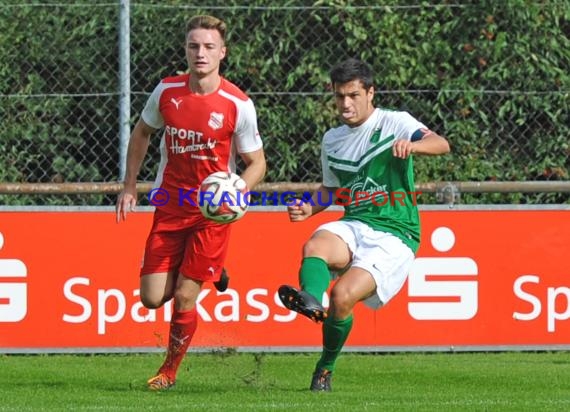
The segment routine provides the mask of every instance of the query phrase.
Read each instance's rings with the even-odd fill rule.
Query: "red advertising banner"
[[[422,244],[408,280],[400,294],[380,310],[374,311],[361,304],[357,305],[353,330],[346,349],[372,350],[512,348],[570,348],[570,210],[422,210]],[[140,305],[138,295],[139,270],[143,248],[152,218],[151,211],[131,213],[125,223],[117,224],[112,211],[15,212],[3,211],[0,215],[0,352],[16,352],[152,350],[166,346],[170,306],[150,311]],[[320,326],[284,308],[275,293],[282,283],[296,285],[302,244],[319,224],[339,217],[341,212],[324,212],[303,223],[290,223],[285,212],[252,211],[234,225],[227,265],[231,280],[229,289],[222,294],[207,284],[200,296],[198,306],[200,321],[192,347],[233,347],[245,350],[311,350],[320,347]]]

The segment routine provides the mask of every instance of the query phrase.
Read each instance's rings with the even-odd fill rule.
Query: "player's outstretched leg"
[[[229,282],[229,277],[225,268],[223,268],[222,271],[221,275],[219,280],[213,283],[215,287],[219,292],[223,292],[228,288]]]
[[[314,296],[302,290],[300,290],[288,285],[282,285],[278,290],[279,297],[283,304],[287,309],[292,310],[301,314],[316,322],[323,322],[327,316],[325,309]]]
[[[311,385],[310,386],[310,390],[314,392],[328,392],[332,391],[331,381],[332,379],[332,372],[325,369],[316,369],[312,377]]]

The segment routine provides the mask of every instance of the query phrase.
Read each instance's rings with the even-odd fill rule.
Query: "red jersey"
[[[180,216],[199,213],[197,195],[199,184],[210,174],[217,171],[236,172],[236,154],[252,152],[262,148],[262,142],[258,131],[255,107],[250,98],[234,84],[223,78],[217,91],[207,95],[193,94],[189,86],[189,73],[163,79],[154,90],[148,100],[142,113],[142,120],[153,128],[164,128],[160,146],[161,159],[154,187],[168,191],[169,198],[165,204],[157,207],[168,213]]]

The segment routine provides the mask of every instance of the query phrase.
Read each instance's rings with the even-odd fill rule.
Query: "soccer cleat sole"
[[[317,302],[315,298],[310,295],[306,292],[300,291],[293,287],[288,285],[283,285],[278,289],[278,294],[284,306],[288,309],[304,315],[313,321],[317,323],[323,322],[326,318],[327,314],[323,307]]]

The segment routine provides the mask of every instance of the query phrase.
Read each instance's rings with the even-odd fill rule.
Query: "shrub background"
[[[460,5],[386,1],[285,1],[276,6],[269,1],[208,1],[208,8],[182,1],[131,3],[131,124],[135,123],[149,93],[162,77],[186,70],[183,46],[186,19],[196,13],[210,13],[227,20],[229,53],[222,69],[225,76],[246,90],[255,101],[269,165],[266,181],[315,182],[320,181],[319,144],[323,132],[336,123],[327,73],[334,63],[347,57],[359,57],[371,63],[376,73],[378,106],[407,110],[436,131],[450,138],[452,154],[441,157],[416,157],[416,181],[497,181],[568,180],[570,167],[570,26],[568,1],[465,1]],[[36,1],[17,4],[0,1],[0,75],[0,165],[0,182],[71,182],[116,181],[119,177],[118,131],[119,127],[118,4],[92,3],[43,4]],[[462,203],[570,203],[568,194],[462,194]],[[115,200],[108,196],[1,196],[2,204],[110,204]],[[139,178],[152,181],[158,164],[158,134]]]

